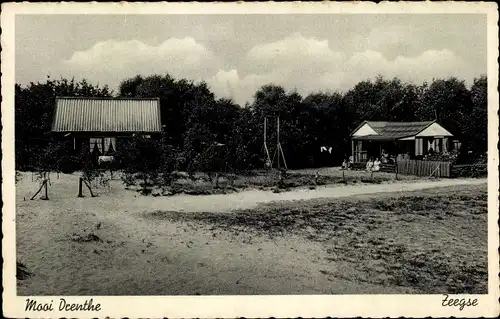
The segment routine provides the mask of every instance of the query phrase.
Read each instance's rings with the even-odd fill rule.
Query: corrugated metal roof
[[[60,97],[56,99],[56,106],[52,132],[147,132],[152,133],[157,132],[161,132],[160,109],[159,99],[93,98],[78,97],[74,98]]]
[[[376,132],[377,132],[379,137],[385,137],[394,139],[406,137],[415,135],[433,123],[433,121],[413,122],[397,122],[375,121],[367,121],[366,123]]]

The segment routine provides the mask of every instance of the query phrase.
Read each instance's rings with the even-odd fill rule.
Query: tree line
[[[262,168],[266,159],[263,147],[264,118],[268,118],[267,127],[268,148],[272,158],[276,150],[276,118],[280,116],[280,140],[289,168],[300,168],[339,165],[350,152],[350,134],[363,120],[382,121],[427,121],[436,119],[462,142],[463,154],[483,155],[487,150],[487,76],[476,78],[469,89],[463,81],[456,78],[438,79],[418,85],[404,82],[397,78],[387,79],[380,76],[372,80],[362,81],[346,92],[313,92],[304,97],[295,91],[287,91],[281,86],[270,84],[263,86],[255,92],[253,101],[242,106],[229,99],[216,97],[205,82],[197,83],[183,79],[177,79],[167,75],[136,76],[122,81],[116,94],[106,86],[92,85],[85,80],[79,81],[65,79],[53,80],[49,78],[43,83],[31,83],[25,87],[15,84],[15,141],[17,170],[29,169],[37,165],[51,139],[50,134],[56,96],[121,97],[160,97],[161,119],[164,129],[162,139],[154,142],[159,147],[142,147],[143,151],[152,152],[161,150],[164,157],[149,156],[156,166],[166,162],[179,169],[191,171],[201,168],[224,171]],[[320,153],[320,146],[332,147],[332,154]],[[62,154],[52,152],[54,161]],[[133,161],[133,152],[128,152],[129,162]],[[136,141],[130,145],[138,146]]]

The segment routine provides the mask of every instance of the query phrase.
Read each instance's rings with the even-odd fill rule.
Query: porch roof
[[[371,135],[366,135],[364,136],[353,136],[352,139],[355,140],[374,141],[384,142],[384,141],[388,142],[392,142],[398,140],[398,138],[391,136]]]

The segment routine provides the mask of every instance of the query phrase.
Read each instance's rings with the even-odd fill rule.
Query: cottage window
[[[93,151],[96,144],[100,154],[106,154],[110,151],[116,151],[116,138],[112,137],[114,138],[90,138],[89,141],[90,150]]]
[[[116,150],[116,138],[104,138],[104,146],[105,152],[114,151]]]
[[[103,143],[102,138],[90,138],[89,141],[90,150],[93,151],[94,151],[96,144],[98,149],[101,154],[103,153]]]

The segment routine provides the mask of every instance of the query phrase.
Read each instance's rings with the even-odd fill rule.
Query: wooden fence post
[[[45,197],[42,199],[47,200],[49,200],[48,193],[48,183],[49,182],[45,181]]]
[[[82,179],[85,184],[89,190],[91,194],[91,197],[95,197],[98,195],[96,195],[92,192],[91,185],[87,181]]]
[[[397,181],[398,177],[398,170],[399,170],[398,166],[397,157],[395,159],[395,171],[396,175],[395,178]]]
[[[46,180],[44,180],[41,185],[37,192],[29,199],[32,200],[40,193],[40,192],[46,184]]]
[[[81,177],[79,179],[79,186],[78,197],[84,197],[82,191],[83,191],[82,188],[83,181]]]

